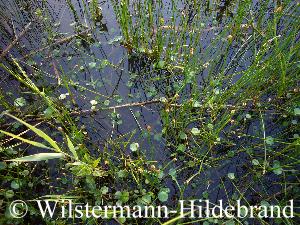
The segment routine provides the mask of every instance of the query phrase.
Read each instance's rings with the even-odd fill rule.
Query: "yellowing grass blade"
[[[0,132],[13,138],[20,140],[25,143],[38,147],[47,149],[54,150],[54,149],[47,146],[41,143],[29,140],[21,137],[17,135],[13,134],[12,133],[1,130],[0,131]]]
[[[52,159],[64,158],[64,154],[62,153],[37,153],[39,154],[35,154],[18,158],[10,160],[5,160],[8,161],[25,162],[42,161]]]
[[[35,133],[46,141],[58,152],[62,152],[62,151],[59,146],[58,146],[54,140],[41,130],[35,127],[20,119],[6,112],[3,114],[5,114],[16,120],[30,129]]]

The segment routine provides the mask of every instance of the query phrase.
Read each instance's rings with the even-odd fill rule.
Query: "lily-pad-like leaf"
[[[230,180],[231,178],[231,180],[235,179],[235,174],[233,173],[228,173],[227,175]]]
[[[54,110],[50,107],[49,107],[45,109],[44,112],[43,111],[45,117],[49,119],[49,117],[50,119],[53,114],[54,114]]]
[[[116,199],[117,199],[123,203],[126,203],[129,199],[129,192],[127,191],[121,191],[123,192],[117,191],[115,194]]]
[[[273,137],[269,136],[267,137],[266,138],[266,144],[271,145],[275,144],[274,143],[274,141]]]
[[[278,175],[282,174],[283,170],[281,166],[279,161],[275,160],[273,164],[273,168],[272,166],[273,170],[273,172],[277,175]]]
[[[139,144],[137,143],[131,143],[130,146],[130,150],[134,152],[136,152],[138,150],[139,146]]]
[[[20,182],[16,180],[13,180],[11,183],[11,188],[16,190],[17,189],[21,188],[20,187]]]
[[[25,106],[27,102],[26,102],[25,98],[21,97],[20,98],[16,98],[14,102],[14,105],[17,107],[21,107]]]
[[[162,202],[166,202],[168,199],[168,192],[164,191],[166,190],[161,190],[158,194],[158,199]]]
[[[89,65],[90,70],[91,69],[95,68],[97,64],[95,63],[97,62],[90,62]]]
[[[191,133],[194,135],[199,135],[200,134],[200,130],[199,129],[194,127],[194,128],[191,129]]]
[[[258,160],[257,159],[253,159],[252,162],[252,164],[256,166],[260,164]]]
[[[200,102],[196,101],[193,102],[193,107],[196,108],[201,107],[201,106]]]

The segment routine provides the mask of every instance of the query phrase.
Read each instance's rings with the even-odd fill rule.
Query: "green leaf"
[[[63,158],[65,155],[62,153],[40,153],[36,154],[23,157],[10,160],[5,160],[8,161],[25,162],[40,161],[52,159]]]
[[[228,173],[227,175],[230,180],[231,178],[231,180],[235,179],[235,174],[233,173]]]
[[[179,134],[180,139],[184,140],[187,139],[187,135],[183,132],[181,131]]]
[[[26,102],[25,98],[21,97],[20,98],[16,98],[14,102],[14,105],[17,107],[21,107],[25,106],[27,102]]]
[[[256,166],[260,164],[258,160],[257,159],[253,159],[252,162],[252,164]]]
[[[126,221],[126,217],[119,217],[117,220],[121,223],[119,224],[124,224]]]
[[[5,162],[0,162],[0,170],[1,170],[5,169],[7,165],[6,164]]]
[[[127,176],[127,174],[126,170],[121,170],[117,172],[117,176],[120,178],[123,178]]]
[[[126,203],[129,199],[129,192],[127,191],[121,191],[123,192],[118,191],[115,193],[115,197],[120,201],[123,203]]]
[[[96,62],[90,62],[89,64],[89,68],[92,69],[96,67]]]
[[[200,134],[200,130],[199,129],[194,127],[194,128],[191,129],[191,133],[194,135],[199,135]]]
[[[158,199],[162,202],[166,202],[168,199],[168,193],[165,191],[160,191],[158,195]]]
[[[134,152],[138,150],[139,146],[139,144],[137,143],[131,143],[130,146],[130,150]]]
[[[109,41],[108,40],[108,44],[113,44],[121,41],[123,38],[122,36],[117,36],[115,37]]]
[[[208,199],[209,195],[210,194],[206,191],[205,190],[202,194],[202,197],[206,199]]]
[[[194,101],[193,106],[195,108],[201,107],[201,105],[198,101]]]
[[[178,151],[183,152],[186,150],[186,146],[184,144],[180,144],[177,148]]]
[[[269,207],[270,205],[270,203],[264,200],[263,199],[260,203],[261,206],[264,206]]]
[[[14,195],[14,191],[12,190],[7,190],[5,193],[6,198],[12,198]]]
[[[43,112],[45,117],[49,119],[50,117],[51,119],[52,114],[53,116],[54,110],[50,107],[48,107],[48,108],[43,111],[45,112]]]
[[[273,137],[269,136],[267,137],[266,138],[266,144],[271,145],[275,144],[274,143],[274,141]]]
[[[73,144],[68,136],[69,135],[66,135],[67,143],[69,149],[72,153],[75,159],[78,160],[79,159],[75,148]]]
[[[57,152],[62,152],[61,150],[54,140],[45,133],[39,129],[18,118],[8,113],[3,113],[5,114],[16,120],[26,126],[39,136],[49,143]]]
[[[230,220],[226,222],[225,225],[235,225],[235,221],[234,220]]]
[[[158,62],[157,65],[157,69],[163,69],[165,65],[165,61],[162,61],[162,60]]]
[[[19,181],[15,180],[14,179],[11,183],[11,188],[17,190],[15,189],[19,189],[20,188],[20,184]]]
[[[294,115],[300,115],[300,108],[295,108],[294,111]]]
[[[272,166],[273,170],[273,172],[277,175],[281,175],[283,171],[282,167],[281,166],[279,161],[275,160],[273,164],[273,168]]]
[[[104,103],[105,106],[109,106],[110,102],[110,100],[105,100]]]
[[[172,168],[169,170],[169,175],[174,179],[176,179],[177,174],[176,169]]]
[[[101,194],[105,194],[104,195],[108,193],[109,190],[108,187],[104,186],[100,189]]]
[[[151,203],[151,195],[149,194],[145,195],[142,197],[142,202],[148,205],[149,204]]]
[[[211,130],[213,130],[214,126],[212,125],[214,124],[208,123],[207,127]]]

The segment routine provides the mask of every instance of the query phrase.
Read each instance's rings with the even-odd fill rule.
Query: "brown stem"
[[[21,37],[25,35],[25,34],[29,29],[31,25],[31,22],[29,23],[25,26],[24,30],[23,30],[18,34],[20,35],[17,35],[10,45],[8,45],[2,53],[1,52],[0,59],[1,59],[6,56],[9,52],[19,40]]]

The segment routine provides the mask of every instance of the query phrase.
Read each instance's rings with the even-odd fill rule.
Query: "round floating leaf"
[[[199,135],[200,134],[200,130],[199,129],[194,127],[194,128],[191,129],[191,133],[194,135]]]
[[[142,197],[142,202],[146,204],[150,204],[151,202],[151,195],[149,194],[145,195]]]
[[[230,220],[226,222],[225,225],[235,225],[235,221],[234,220]]]
[[[209,195],[210,194],[206,191],[205,190],[202,194],[203,198],[208,199]]]
[[[97,62],[90,62],[89,65],[90,70],[91,69],[95,68],[97,64],[95,63]]]
[[[165,65],[165,61],[162,61],[162,60],[158,62],[156,66],[157,69],[163,69]]]
[[[266,138],[266,144],[271,145],[275,144],[274,143],[274,141],[273,137],[269,136],[267,137]]]
[[[162,202],[166,202],[168,199],[168,193],[165,191],[160,191],[158,195],[158,199]]]
[[[12,189],[16,189],[15,190],[20,188],[20,184],[19,181],[15,180],[14,179],[11,183],[11,185],[10,185]]]
[[[300,108],[295,108],[294,111],[294,115],[300,115]]]
[[[183,140],[187,139],[187,135],[183,132],[181,131],[179,134],[180,139],[184,139]]]
[[[90,104],[94,106],[98,104],[99,103],[95,100],[91,100],[90,103]]]
[[[49,119],[50,117],[51,119],[52,114],[53,116],[54,110],[50,107],[48,107],[48,108],[44,110],[44,116]]]
[[[270,205],[270,203],[264,200],[262,200],[260,204],[262,206],[264,206],[269,207]]]
[[[177,148],[178,151],[183,152],[186,150],[186,146],[184,144],[180,144]]]
[[[273,172],[277,175],[278,175],[282,174],[283,170],[281,166],[279,161],[275,160],[277,161],[274,161],[273,165],[272,169],[273,167]]]
[[[246,114],[245,116],[248,120],[249,119],[252,117],[250,114]]]
[[[9,190],[5,192],[6,199],[7,198],[12,198],[14,195],[14,191],[13,190]]]
[[[231,180],[235,179],[235,174],[233,173],[228,173],[227,175],[230,180],[231,178]]]
[[[125,170],[121,170],[117,172],[117,176],[120,178],[122,178],[126,177],[127,174]]]
[[[201,105],[198,101],[194,101],[193,106],[193,107],[198,108],[196,107],[201,107]]]
[[[103,186],[100,190],[102,194],[107,194],[109,189],[107,188],[109,187]]]
[[[2,170],[6,168],[7,164],[4,162],[0,162],[0,170]]]
[[[137,143],[131,143],[130,146],[130,150],[134,152],[138,150],[139,146],[139,144]]]
[[[256,166],[259,165],[259,161],[257,159],[253,159],[252,162],[252,164]]]
[[[26,102],[25,98],[21,97],[20,98],[16,98],[14,102],[14,106],[18,107],[22,107],[26,105],[27,102]]]
[[[115,197],[120,201],[123,203],[127,202],[129,199],[129,192],[127,191],[121,191],[123,192],[118,191],[115,193]]]

